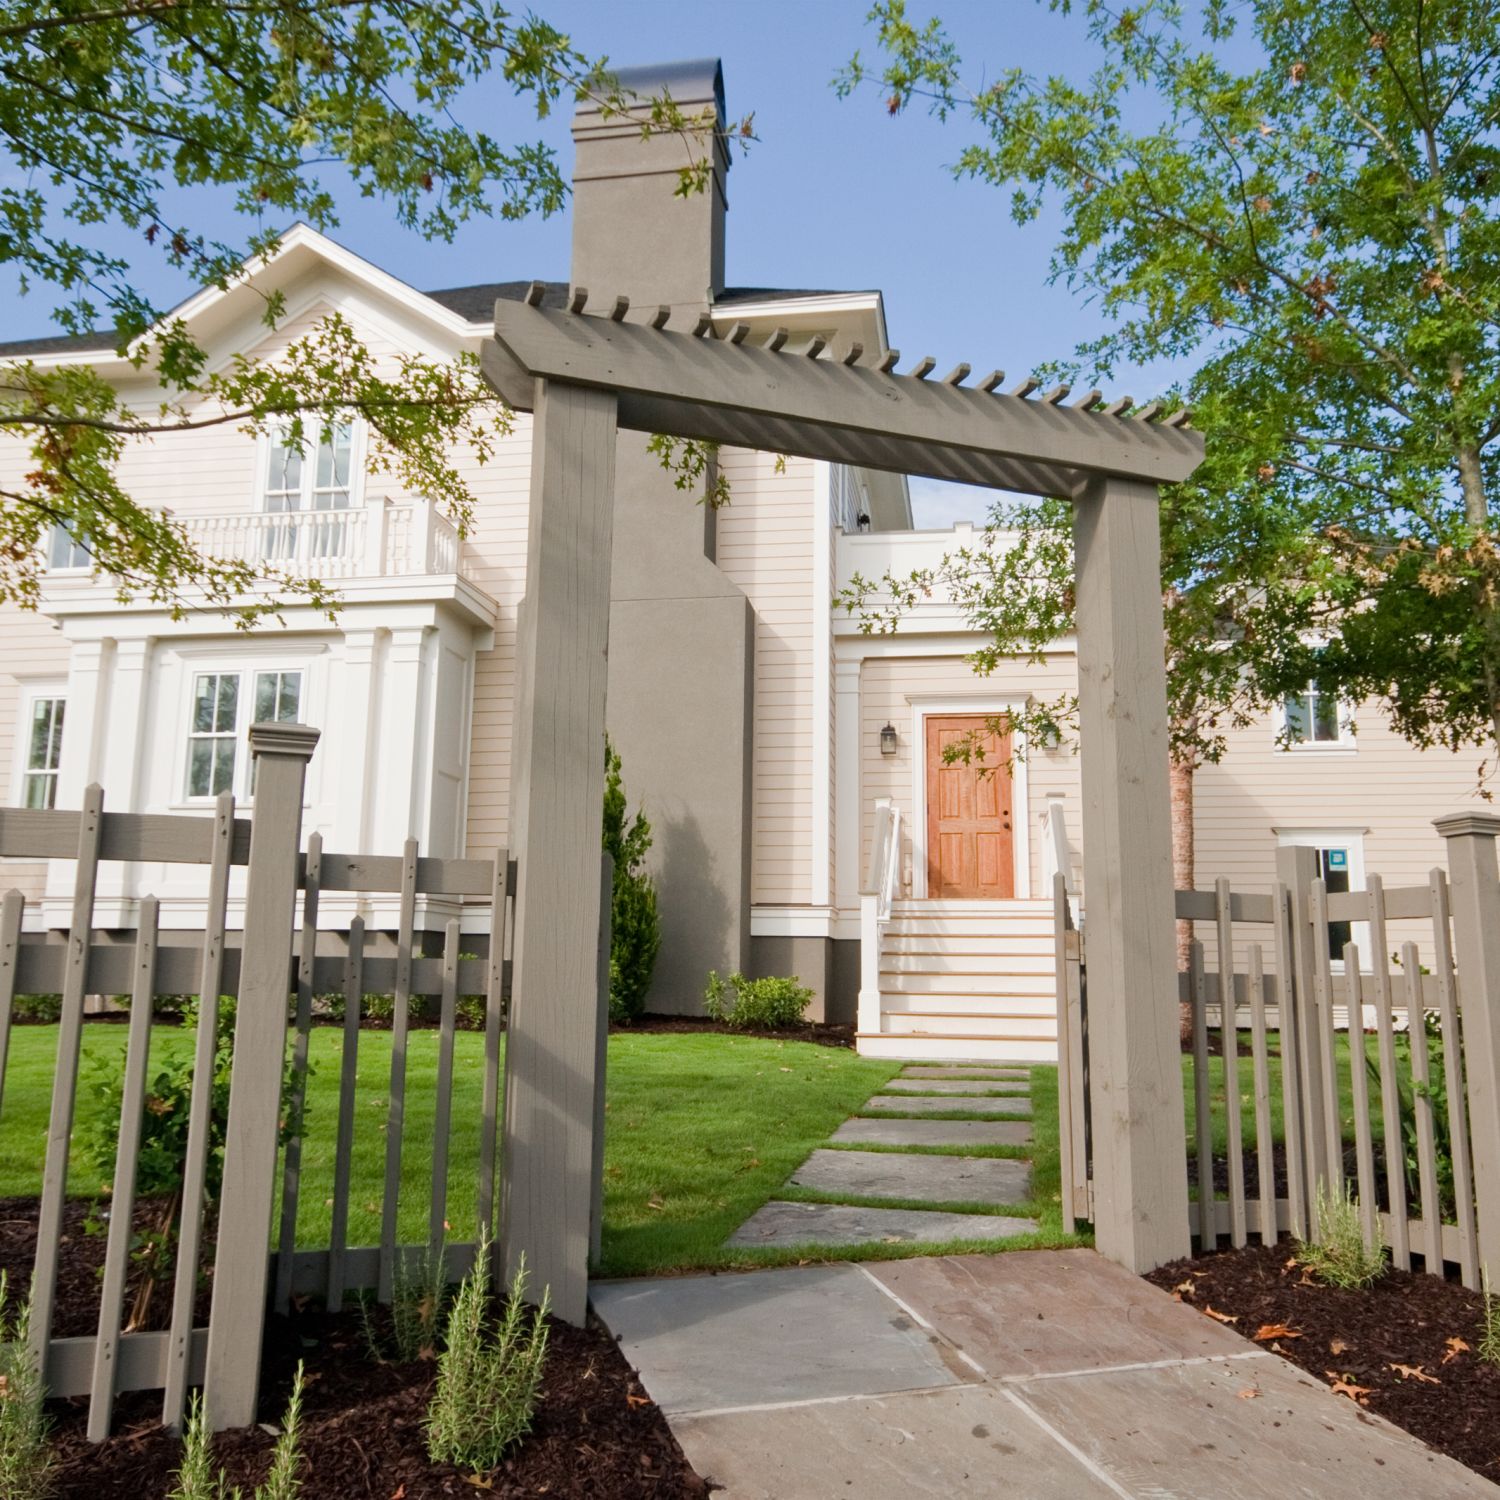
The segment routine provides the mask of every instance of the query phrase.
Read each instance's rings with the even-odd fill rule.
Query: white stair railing
[[[882,1028],[882,1004],[880,977],[883,940],[899,880],[901,853],[899,808],[887,797],[876,800],[874,830],[866,879],[861,888],[861,983],[858,1001],[857,1029],[861,1033],[878,1033]]]
[[[1049,795],[1042,815],[1043,831],[1043,889],[1051,889],[1055,875],[1062,875],[1072,917],[1076,924],[1081,918],[1080,905],[1074,874],[1073,855],[1068,836],[1063,799],[1059,796]]]

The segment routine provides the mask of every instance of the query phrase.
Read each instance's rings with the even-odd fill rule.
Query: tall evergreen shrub
[[[606,786],[604,800],[603,847],[614,859],[611,920],[610,1019],[627,1023],[642,1014],[660,944],[660,924],[655,883],[643,866],[653,841],[650,823],[638,808],[633,820],[627,816],[627,800],[622,781],[622,762],[612,744],[606,739]]]

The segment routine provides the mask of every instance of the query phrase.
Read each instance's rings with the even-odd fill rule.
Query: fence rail
[[[67,932],[25,931],[28,904],[16,890],[0,899],[0,1139],[18,1113],[6,1090],[6,1064],[14,1045],[17,996],[60,995],[56,1056],[32,1268],[32,1345],[52,1395],[88,1397],[90,1438],[108,1436],[116,1396],[128,1390],[160,1389],[164,1424],[179,1425],[189,1387],[203,1383],[211,1421],[221,1428],[253,1420],[262,1322],[268,1305],[285,1311],[294,1295],[315,1294],[336,1310],[350,1295],[370,1291],[388,1301],[405,1266],[439,1257],[455,1278],[470,1265],[479,1236],[493,1237],[500,1160],[502,1035],[508,1001],[515,864],[502,850],[492,859],[421,858],[413,839],[398,857],[326,852],[317,833],[298,851],[302,782],[315,735],[296,726],[256,726],[257,798],[254,821],[239,818],[227,792],[209,817],[107,814],[99,788],[91,787],[79,812],[0,809],[0,856],[74,860],[73,902]],[[58,1288],[86,1031],[85,998],[100,994],[130,997],[97,1319],[92,1333],[57,1329]],[[196,996],[185,1153],[163,1220],[174,1243],[161,1327],[133,1328],[126,1319],[143,1123],[149,1106],[158,997]],[[135,931],[96,931],[92,911],[101,866],[110,861],[197,865],[203,872],[208,917],[195,933],[159,933],[156,898],[143,897]],[[340,1002],[331,1192],[325,1230],[306,1244],[301,1126],[319,996]],[[351,1243],[353,1166],[370,1085],[358,1078],[370,996],[389,997],[389,1069],[384,1085],[378,1235],[373,1243]],[[419,1001],[437,1008],[436,1075],[422,1105],[432,1124],[431,1160],[423,1163],[425,1235],[415,1243],[401,1236],[403,1183],[413,1191],[407,1151],[411,1022]],[[477,1146],[466,1123],[467,1162],[452,1155],[459,1003],[464,996],[481,997],[483,1034]],[[344,931],[319,927],[319,899],[329,891],[399,894],[396,930],[376,934],[356,915]],[[438,933],[417,930],[418,896],[439,896],[489,914],[489,933],[463,933],[454,917]],[[221,1039],[220,1002],[227,997],[236,1003],[226,1128],[214,1098]],[[244,931],[225,928],[231,867],[246,865]],[[474,1213],[456,1224],[450,1211],[450,1174],[472,1171]],[[223,1142],[222,1192],[212,1192],[216,1141]],[[208,1319],[201,1318],[200,1288],[206,1275],[213,1289]]]
[[[1454,1269],[1468,1287],[1479,1285],[1485,1264],[1500,1270],[1500,1235],[1486,1230],[1488,1209],[1500,1210],[1500,1072],[1490,1018],[1500,1002],[1500,881],[1495,852],[1500,818],[1444,820],[1458,902],[1448,872],[1435,868],[1424,885],[1389,887],[1376,875],[1358,892],[1329,892],[1310,849],[1280,850],[1277,884],[1270,893],[1235,892],[1228,883],[1176,894],[1176,915],[1195,924],[1188,969],[1178,976],[1188,1059],[1185,1070],[1191,1221],[1200,1250],[1290,1234],[1317,1238],[1319,1193],[1351,1193],[1367,1236],[1382,1235],[1396,1267],[1444,1274]],[[1065,1218],[1085,1218],[1092,1199],[1087,1046],[1087,935],[1074,929],[1066,889],[1055,882]],[[1366,946],[1351,940],[1356,923],[1369,935]]]

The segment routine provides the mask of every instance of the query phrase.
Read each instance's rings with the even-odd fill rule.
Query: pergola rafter
[[[971,367],[960,364],[944,381],[929,381],[930,358],[905,375],[895,374],[889,354],[838,359],[786,352],[774,335],[768,347],[744,343],[747,325],[735,324],[724,339],[713,337],[709,320],[699,316],[691,333],[669,330],[670,308],[658,309],[647,324],[624,321],[627,299],[613,298],[610,317],[589,315],[576,295],[569,312],[509,301],[496,303],[496,339],[483,349],[484,375],[514,408],[529,410],[536,378],[610,390],[616,394],[620,427],[1030,493],[1077,498],[1097,476],[1108,475],[1157,485],[1184,480],[1203,459],[1203,438],[1179,425],[1151,422],[1159,407],[1131,417],[1124,402],[1096,412],[1097,390],[1073,407],[1061,405],[1067,386],[1032,401],[1030,380],[1008,395],[962,384]]]
[[[933,383],[931,358],[896,376],[894,352],[823,357],[823,340],[790,354],[782,330],[755,347],[743,322],[718,338],[706,313],[687,331],[670,330],[670,307],[630,322],[627,298],[614,298],[605,317],[586,313],[587,293],[576,289],[567,311],[545,310],[536,283],[523,304],[497,303],[495,336],[481,351],[485,378],[516,409],[534,412],[526,597],[519,621],[509,843],[520,852],[513,935],[501,1240],[508,1275],[523,1252],[563,1318],[580,1322],[586,1309],[588,1249],[597,1228],[605,1018],[598,1011],[599,851],[616,439],[620,427],[1070,499],[1074,516],[1094,1159],[1096,1242],[1103,1253],[1140,1272],[1190,1251],[1175,972],[1166,700],[1157,486],[1186,479],[1202,460],[1203,439],[1154,405],[1132,415],[1128,399],[1102,407],[1096,391],[1065,407],[1065,386],[1033,401],[1034,381],[999,396],[1000,371],[966,387],[967,364]]]

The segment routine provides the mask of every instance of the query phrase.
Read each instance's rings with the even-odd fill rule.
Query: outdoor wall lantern
[[[893,756],[897,753],[898,743],[898,734],[893,724],[889,722],[880,730],[880,748],[882,756]]]

